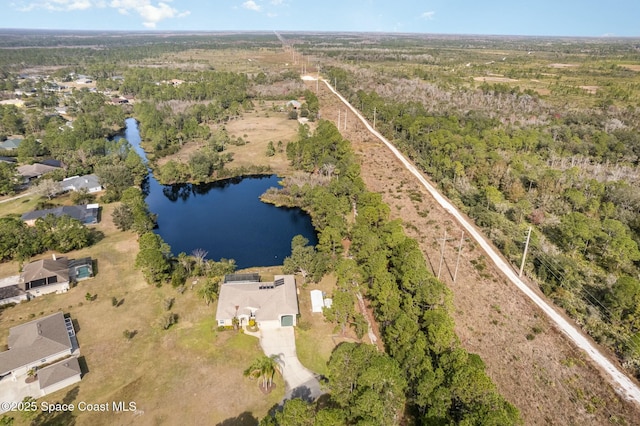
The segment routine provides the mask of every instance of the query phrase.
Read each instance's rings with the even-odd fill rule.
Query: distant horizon
[[[390,2],[386,0],[326,0],[321,3],[296,0],[228,0],[212,3],[199,0],[9,0],[3,10],[3,22],[14,24],[10,29],[143,32],[148,31],[211,32],[243,31],[322,32],[339,32],[409,34],[524,36],[541,37],[631,38],[640,37],[640,26],[636,23],[640,13],[640,3],[636,0],[612,0],[606,3],[599,0],[584,0],[579,3],[553,0],[539,0],[533,4],[501,0],[481,3],[470,0],[404,0],[400,2]]]
[[[477,37],[506,38],[510,37],[536,39],[580,39],[603,40],[640,40],[640,35],[623,36],[609,35],[594,36],[586,35],[543,35],[515,34],[463,33],[450,33],[383,31],[337,30],[281,30],[277,29],[271,30],[256,30],[240,29],[228,30],[164,29],[133,29],[129,30],[123,29],[76,29],[0,27],[0,32],[34,32],[66,33],[70,34],[79,33],[93,33],[98,34],[102,33],[125,34],[182,34],[186,35],[191,34],[232,34],[236,33],[247,34],[273,34],[277,33],[290,34],[355,34],[423,36],[464,37]]]

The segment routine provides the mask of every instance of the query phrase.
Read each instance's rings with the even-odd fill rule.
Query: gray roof
[[[32,262],[24,266],[23,271],[20,276],[20,282],[24,283],[54,276],[58,276],[57,283],[65,282],[69,280],[69,274],[68,259],[64,257],[54,259],[43,259]]]
[[[93,174],[89,174],[91,175],[76,176],[64,179],[61,183],[62,190],[67,191],[78,191],[84,188],[88,190],[98,188],[102,188],[97,175]]]
[[[2,142],[0,142],[0,148],[8,150],[13,150],[18,148],[21,143],[23,139],[19,138],[14,138],[12,139],[8,139]]]
[[[28,221],[35,220],[39,218],[43,218],[49,214],[52,214],[57,217],[64,215],[66,215],[78,220],[85,224],[96,223],[99,209],[88,205],[77,205],[75,206],[62,206],[51,209],[37,210],[25,213],[20,217],[24,221]]]
[[[40,390],[50,386],[77,375],[81,375],[82,373],[77,357],[71,357],[51,365],[40,370],[37,371]]]
[[[24,177],[29,179],[41,176],[45,174],[59,169],[60,168],[43,164],[35,163],[30,165],[23,165],[18,167],[18,171],[20,175]]]
[[[299,313],[295,279],[293,275],[275,275],[275,281],[284,280],[283,285],[274,285],[274,283],[254,282],[233,282],[225,283],[221,286],[216,315],[216,320],[228,320],[237,315],[249,315],[254,312],[257,321],[278,320],[281,315],[295,315]],[[239,307],[236,315],[236,306]]]
[[[27,293],[21,289],[20,288],[16,283],[15,285],[11,285],[3,287],[0,287],[0,300],[5,299],[11,298],[24,295]]]
[[[8,342],[9,350],[0,353],[0,376],[8,373],[15,369],[63,352],[67,350],[71,351],[72,345],[62,312],[57,313],[11,328],[9,334]]]

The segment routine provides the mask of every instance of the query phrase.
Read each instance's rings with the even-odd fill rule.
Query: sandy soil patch
[[[579,86],[579,87],[587,92],[587,93],[592,94],[596,94],[598,89],[599,89],[599,86]]]
[[[371,137],[361,124],[351,120],[350,127],[342,133],[352,144],[361,161],[362,175],[369,190],[379,192],[391,209],[392,217],[402,219],[407,233],[418,241],[428,263],[436,274],[438,268],[440,245],[436,239],[441,238],[445,228],[453,240],[445,246],[445,258],[441,278],[452,289],[457,334],[466,349],[480,355],[486,364],[488,373],[502,394],[519,409],[526,425],[602,425],[617,421],[623,424],[636,424],[640,414],[639,408],[621,399],[594,366],[559,333],[528,299],[497,272],[475,244],[468,240],[464,242],[456,283],[452,279],[458,244],[462,230],[401,165],[382,143]],[[324,87],[319,94],[323,117],[337,117],[337,108],[344,108]]]
[[[556,63],[553,63],[548,65],[551,68],[563,69],[564,68],[576,67],[579,65],[577,64]]]
[[[516,82],[519,80],[504,77],[488,76],[484,76],[480,77],[474,77],[475,82],[476,81],[489,82]]]
[[[640,65],[626,64],[622,64],[621,67],[626,68],[630,70],[640,72]]]

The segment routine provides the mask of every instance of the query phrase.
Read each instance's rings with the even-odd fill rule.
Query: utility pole
[[[462,233],[459,246],[457,259],[454,273],[453,280],[454,284],[456,281],[457,275],[462,247],[463,242],[464,238],[464,231],[462,231]]]
[[[437,276],[438,280],[440,277],[440,275],[444,257],[444,251],[447,234],[446,229],[444,231],[444,236],[442,240],[441,250],[441,254],[439,266]]]
[[[519,272],[519,277],[521,277],[523,273],[524,266],[530,240],[531,232],[533,227],[529,227],[528,233],[526,241],[521,264]]]

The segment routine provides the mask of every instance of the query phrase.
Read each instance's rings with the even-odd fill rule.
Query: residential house
[[[61,189],[64,191],[79,191],[85,189],[90,193],[98,192],[103,189],[98,177],[94,174],[89,175],[68,177],[64,179],[61,183]]]
[[[19,166],[17,169],[19,174],[23,177],[26,182],[33,180],[53,171],[60,169],[60,167],[37,163],[32,164]]]
[[[1,142],[0,143],[0,149],[11,151],[16,150],[20,145],[23,139],[21,138],[11,138]]]
[[[57,217],[64,215],[66,215],[78,220],[84,224],[94,224],[98,222],[99,204],[86,204],[88,205],[61,206],[51,209],[37,210],[25,213],[20,217],[28,226],[34,226],[37,219],[46,217],[47,215],[52,214]]]
[[[33,296],[38,296],[54,292],[61,293],[68,291],[69,287],[69,274],[68,259],[64,257],[57,258],[54,254],[51,259],[41,259],[25,265],[18,284],[21,289]]]
[[[216,319],[219,326],[232,326],[236,317],[240,326],[246,326],[252,318],[259,327],[276,327],[295,326],[299,313],[296,284],[294,275],[276,275],[273,282],[261,282],[256,275],[237,274],[225,277],[225,282],[221,285],[216,315]]]
[[[70,318],[65,318],[62,312],[58,312],[51,315],[11,328],[9,332],[8,343],[8,350],[0,353],[0,379],[9,376],[14,380],[27,374],[30,369],[71,356],[78,348],[73,325]],[[52,387],[54,380],[50,375],[45,374],[45,387]]]
[[[11,163],[16,163],[16,158],[12,157],[0,156],[0,162]]]

